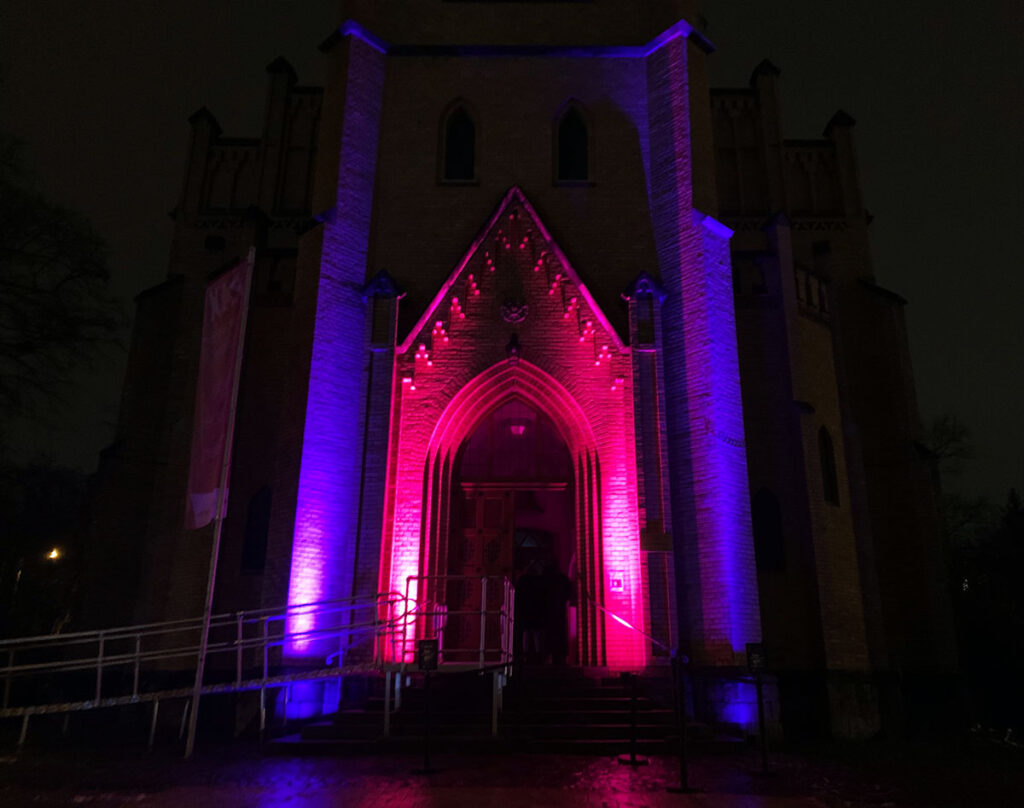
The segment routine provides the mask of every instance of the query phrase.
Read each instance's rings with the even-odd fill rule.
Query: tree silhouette
[[[84,217],[47,200],[36,188],[34,179],[25,166],[21,142],[0,132],[0,419],[37,416],[39,404],[51,406],[67,399],[73,372],[95,359],[97,350],[106,344],[118,343],[124,320],[119,306],[107,290],[108,272],[104,242]]]
[[[1005,505],[990,524],[978,530],[971,539],[954,550],[951,567],[957,584],[955,601],[964,667],[974,695],[975,718],[985,725],[998,728],[1014,727],[1018,732],[1024,728],[1024,697],[1019,686],[1024,673],[1024,507],[1017,491],[1011,490]]]
[[[962,473],[967,462],[975,456],[969,427],[954,414],[946,414],[937,418],[930,426],[926,440],[927,449],[931,452],[939,478],[946,480]]]

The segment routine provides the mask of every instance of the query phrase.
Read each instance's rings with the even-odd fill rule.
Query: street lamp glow
[[[50,560],[57,560],[61,558],[62,554],[59,548],[55,547],[49,551],[46,557]]]

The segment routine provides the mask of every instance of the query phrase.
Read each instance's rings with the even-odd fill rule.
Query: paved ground
[[[668,806],[695,808],[945,808],[1024,805],[1024,750],[974,738],[897,744],[824,745],[772,755],[775,777],[755,777],[756,758],[752,755],[701,757],[692,763],[691,780],[700,793],[683,796],[666,793],[665,786],[679,780],[676,760],[656,757],[648,767],[633,770],[610,759],[562,756],[438,754],[433,762],[441,771],[427,776],[412,774],[422,761],[418,756],[330,757],[296,758],[260,755],[256,749],[243,745],[200,748],[192,761],[183,761],[172,747],[148,755],[137,749],[81,745],[0,757],[0,807],[80,806],[102,808],[145,806],[189,808],[364,806],[375,808],[574,806],[597,808]]]
[[[169,806],[190,808],[364,806],[371,808],[421,808],[447,806],[516,808],[520,806],[585,806],[589,808],[630,808],[644,806],[691,806],[695,808],[818,808],[824,804],[811,797],[782,793],[777,782],[760,783],[722,761],[695,764],[693,776],[703,778],[700,793],[683,796],[666,793],[665,786],[679,776],[675,760],[655,758],[648,767],[633,769],[608,759],[567,756],[437,755],[432,762],[440,771],[426,776],[412,773],[423,761],[417,756],[353,758],[302,758],[262,757],[233,750],[207,751],[189,763],[165,753],[149,758],[129,753],[112,757],[108,752],[62,752],[2,759],[0,773],[0,806]]]

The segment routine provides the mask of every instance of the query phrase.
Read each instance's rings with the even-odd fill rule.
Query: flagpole
[[[238,396],[255,258],[255,247],[250,247],[247,255],[245,288],[235,361],[228,420],[224,445],[216,504],[214,536],[212,543],[201,634],[189,718],[188,732],[184,756],[190,758],[194,749],[200,699],[208,645],[216,574],[224,517],[225,495],[232,453],[237,401]]]

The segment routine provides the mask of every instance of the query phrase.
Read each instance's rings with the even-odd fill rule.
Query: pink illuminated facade
[[[396,353],[396,377],[390,441],[392,448],[381,572],[381,590],[405,592],[407,579],[420,575],[443,576],[449,569],[452,478],[459,450],[485,415],[511,400],[519,400],[550,416],[570,454],[575,473],[576,513],[574,563],[588,592],[595,593],[607,608],[631,624],[644,627],[643,579],[638,516],[630,354],[519,189],[512,189]],[[624,669],[643,667],[646,662],[643,638],[588,604],[581,611],[581,661]],[[508,342],[529,327],[532,337],[523,357]]]
[[[209,111],[196,112],[168,282],[140,297],[118,449],[109,457],[108,508],[97,515],[97,536],[123,536],[142,586],[134,594],[139,622],[193,615],[201,604],[203,560],[180,522],[205,276],[255,245],[257,255],[215,609],[226,611],[289,604],[281,666],[408,661],[409,640],[435,632],[452,660],[480,639],[452,616],[442,628],[417,614],[471,610],[497,592],[467,579],[517,580],[535,560],[559,567],[572,583],[567,661],[588,671],[665,671],[676,649],[690,659],[697,712],[745,725],[753,720],[752,692],[741,682],[748,643],[764,642],[773,669],[769,710],[787,726],[861,737],[877,730],[890,672],[945,675],[952,665],[927,465],[912,449],[919,433],[900,299],[874,283],[849,115],[837,113],[819,140],[786,141],[779,128],[778,69],[764,61],[744,89],[709,90],[705,71],[714,47],[687,22],[696,17],[688,0],[598,0],[586,3],[350,2],[322,49],[329,59],[325,87],[303,87],[283,58],[269,65],[266,126],[259,139],[224,138]],[[338,616],[309,606],[391,593],[378,618],[408,613],[399,641],[367,647],[347,638]],[[96,573],[97,615],[115,611],[115,587]]]
[[[298,261],[320,266],[289,578],[289,605],[382,592],[398,593],[416,610],[435,603],[456,611],[477,595],[453,596],[449,576],[480,574],[516,578],[523,573],[530,545],[528,503],[562,489],[571,520],[530,527],[577,588],[571,658],[576,664],[629,671],[665,663],[678,645],[707,665],[741,666],[748,643],[762,639],[750,516],[727,227],[695,207],[689,99],[692,66],[704,58],[705,43],[680,19],[641,42],[558,47],[525,63],[539,78],[558,68],[564,74],[544,99],[530,97],[519,104],[554,116],[543,169],[555,175],[538,184],[539,161],[517,169],[509,148],[526,133],[515,107],[471,98],[439,47],[368,4],[366,21],[347,20],[331,43],[341,69],[336,92],[339,144],[319,165],[313,202],[327,207],[316,240],[301,241]],[[462,473],[470,439],[510,401],[545,416],[568,454],[571,472],[555,481],[493,463],[486,481]],[[422,143],[404,150],[402,120],[418,92],[438,97],[440,151],[426,161]],[[508,75],[506,60],[529,50],[480,44],[472,50],[473,69],[517,98],[528,88]],[[324,652],[307,638],[316,621],[300,612],[290,622],[289,659],[318,658]],[[601,143],[600,97],[611,89],[625,116]],[[624,159],[635,154],[636,171],[607,173],[618,139],[625,139]],[[414,195],[402,189],[426,167],[435,178]],[[360,338],[368,349],[369,371],[354,367]],[[514,424],[520,445],[528,445],[534,426]],[[571,249],[551,234],[552,223],[574,244]],[[619,36],[610,18],[599,38]],[[616,78],[595,83],[596,68]],[[600,220],[584,212],[592,205],[604,211]],[[680,619],[693,627],[679,637]],[[414,622],[405,634],[428,630]]]

